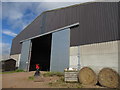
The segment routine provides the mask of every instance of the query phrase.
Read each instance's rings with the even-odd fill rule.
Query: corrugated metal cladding
[[[70,45],[72,46],[88,44],[100,42],[116,40],[120,39],[118,35],[119,35],[118,30],[118,2],[97,2],[95,3],[86,3],[69,7],[61,9],[49,11],[45,12],[39,16],[26,28],[16,37],[13,40],[11,51],[11,54],[15,54],[20,53],[21,49],[21,46],[20,41],[31,37],[45,33],[62,27],[79,22],[81,24],[77,27],[71,28],[71,32],[70,41],[71,39]]]

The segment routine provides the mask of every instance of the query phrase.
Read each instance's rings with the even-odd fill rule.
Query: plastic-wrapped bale
[[[101,70],[100,71],[98,75],[98,80],[101,85],[106,87],[113,88],[117,88],[118,87],[119,79],[118,81],[119,76],[117,72],[110,68],[104,68]]]
[[[79,78],[79,82],[84,85],[96,85],[97,81],[97,75],[96,74],[91,68],[87,67],[83,67],[79,72],[79,76],[78,76]]]

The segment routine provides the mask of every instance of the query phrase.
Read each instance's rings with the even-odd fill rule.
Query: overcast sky
[[[43,2],[34,2],[37,0],[32,0],[32,2],[28,2],[28,0],[18,0],[21,1],[27,1],[25,2],[14,2],[17,0],[2,0],[2,3],[0,3],[0,10],[2,7],[2,18],[0,13],[0,20],[2,20],[2,41],[0,43],[0,51],[3,51],[1,52],[0,53],[1,54],[3,54],[3,56],[8,56],[10,51],[12,40],[15,36],[19,33],[29,24],[39,15],[44,11],[54,9],[68,6],[80,3],[91,1],[96,1],[94,0],[68,0],[69,1],[73,1],[75,2],[64,2],[65,1],[67,0],[60,0],[60,1],[64,1],[62,2],[52,2],[54,1],[56,0],[50,0],[53,1],[51,2],[47,0],[40,0]],[[0,24],[1,26],[1,21]],[[77,1],[76,3],[75,1]],[[1,55],[0,57],[1,59]]]

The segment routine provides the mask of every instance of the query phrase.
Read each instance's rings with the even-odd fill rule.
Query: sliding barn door
[[[52,39],[51,54],[51,60],[50,67],[50,71],[63,72],[65,68],[68,68],[69,66],[69,55],[70,41],[70,29],[68,28],[57,32],[54,32],[52,35]]]
[[[24,41],[22,44],[21,54],[20,63],[19,69],[24,69],[22,70],[28,71],[29,70],[29,66],[30,60],[29,62],[30,56],[31,44],[31,40],[26,40],[28,41]]]

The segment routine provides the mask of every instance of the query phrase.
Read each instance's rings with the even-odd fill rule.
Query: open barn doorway
[[[38,37],[32,40],[32,46],[31,57],[30,62],[29,71],[35,71],[36,69],[35,68],[35,64],[39,64],[40,66],[40,70],[43,71],[49,71],[50,69],[50,63],[51,49],[51,44],[52,34],[48,34],[40,37]]]

